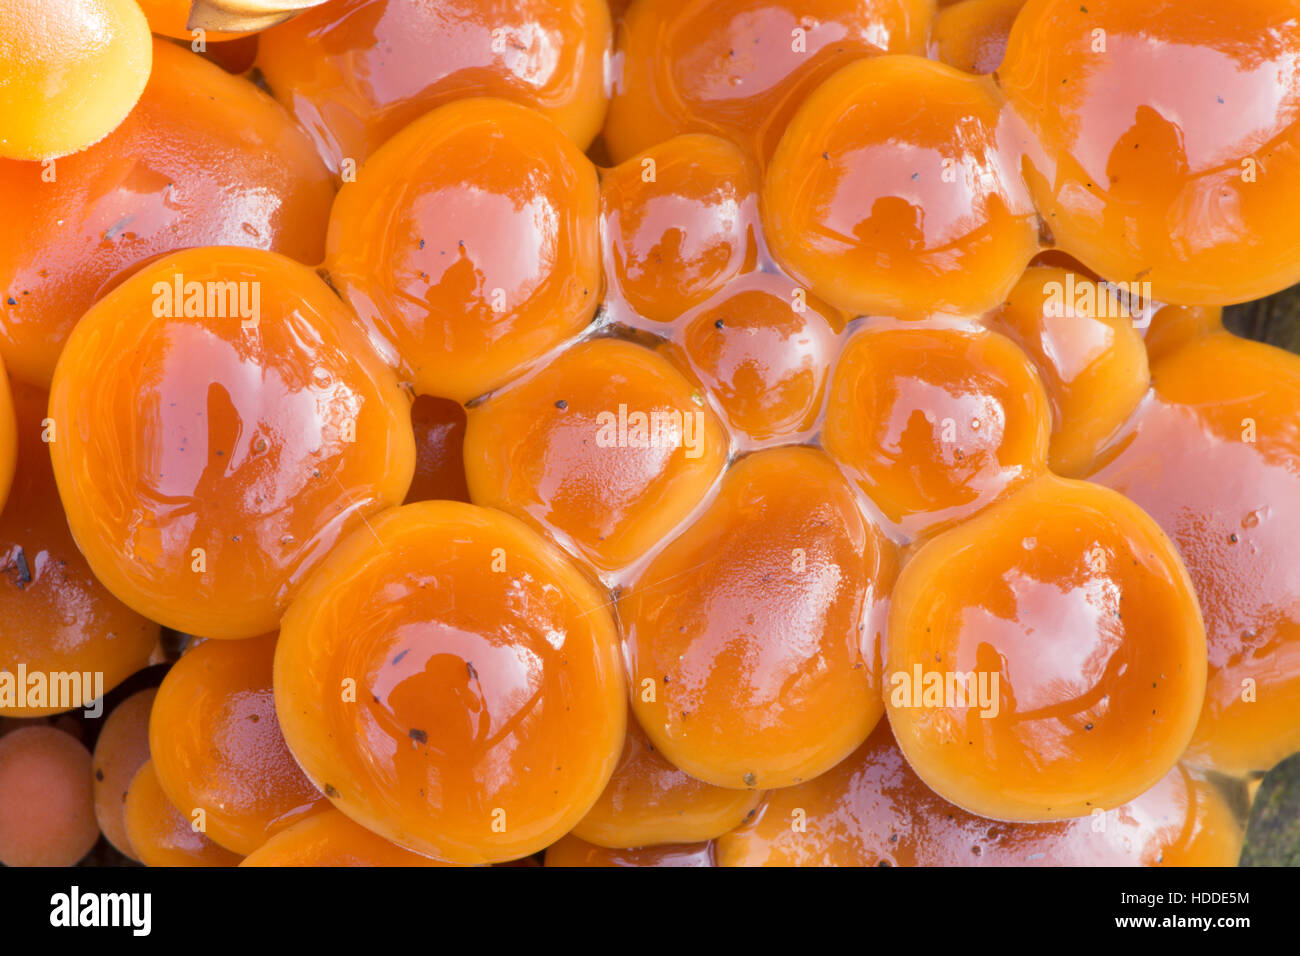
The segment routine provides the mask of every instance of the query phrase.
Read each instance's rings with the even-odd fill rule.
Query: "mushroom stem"
[[[193,0],[186,28],[228,32],[250,32],[268,28],[286,20],[307,9],[320,5],[324,0]]]

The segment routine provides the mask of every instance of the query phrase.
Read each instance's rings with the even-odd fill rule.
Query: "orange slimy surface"
[[[1164,305],[1153,314],[1150,325],[1144,334],[1144,344],[1147,351],[1149,365],[1200,337],[1211,332],[1223,330],[1222,309],[1218,307]]]
[[[355,321],[312,270],[269,252],[229,248],[187,251],[159,260],[127,280],[78,323],[56,371],[48,412],[61,434],[49,447],[73,536],[100,580],[129,606],[177,630],[214,638],[248,638],[274,629],[294,589],[341,536],[406,495],[415,462],[408,400],[390,370],[368,349]],[[238,293],[242,311],[232,315],[165,314],[198,302],[182,288],[181,303],[166,304],[177,282],[198,284],[205,313],[212,289]]]
[[[757,255],[759,175],[752,161],[737,146],[716,137],[689,134],[658,144],[603,173],[601,185],[602,212],[608,250],[606,268],[613,294],[620,295],[635,312],[654,322],[668,322],[707,299],[743,271],[753,268]]]
[[[150,759],[149,746],[149,723],[156,690],[151,688],[136,693],[116,706],[104,721],[93,754],[95,816],[102,834],[124,855],[137,859],[126,833],[125,802],[130,785],[142,765]]]
[[[660,754],[636,722],[630,717],[625,745],[612,779],[594,806],[572,831],[572,835],[597,846],[615,848],[652,847],[668,844],[706,842],[734,829],[751,814],[762,796],[761,792],[713,787],[682,772]]]
[[[59,432],[47,425],[47,393],[31,386],[17,384],[14,391],[19,423],[19,466],[9,500],[0,515],[0,669],[13,672],[22,664],[28,673],[102,675],[102,688],[86,687],[86,677],[81,678],[83,702],[55,702],[47,692],[44,705],[36,702],[29,686],[25,707],[0,695],[0,714],[35,717],[89,705],[97,690],[107,692],[148,664],[160,634],[159,626],[122,603],[97,579],[73,540],[55,482],[49,453]]]
[[[1022,131],[1005,109],[992,82],[916,56],[886,56],[862,60],[845,67],[811,93],[789,124],[767,170],[763,186],[763,214],[767,237],[776,261],[827,303],[853,314],[881,314],[910,318],[935,313],[975,315],[1001,303],[1038,248],[1037,220],[1019,171],[1019,158],[1026,148]]]
[[[295,601],[284,618],[275,661],[275,701],[285,740],[310,779],[348,816],[397,844],[449,862],[478,863],[514,860],[546,847],[572,828],[596,801],[613,772],[625,739],[626,690],[615,625],[602,594],[535,532],[505,514],[458,502],[424,502],[386,511],[338,546]]]
[[[672,531],[701,502],[727,462],[727,433],[693,384],[658,353],[630,342],[601,338],[579,344],[556,358],[531,378],[488,399],[470,410],[464,451],[470,492],[475,503],[505,510],[558,537],[572,550],[600,572],[625,567]]]
[[[963,71],[976,74],[992,74],[997,70],[1003,59],[1012,24],[1027,0],[963,0],[939,11],[934,21],[930,47],[932,56]]]
[[[686,316],[673,338],[683,352],[682,359],[717,400],[732,429],[751,441],[787,440],[806,436],[814,429],[825,398],[830,367],[841,346],[836,336],[842,318],[787,278],[767,272],[756,272],[731,281],[723,292]]]
[[[1138,506],[1103,486],[1050,477],[1042,478],[970,521],[927,541],[907,563],[892,594],[884,683],[890,724],[909,763],[939,795],[973,813],[999,820],[1046,821],[1113,809],[1148,789],[1173,766],[1189,744],[1205,691],[1206,657],[1205,629],[1190,578],[1172,542]],[[949,678],[965,674],[964,687]]]
[[[607,849],[590,844],[570,834],[548,848],[545,857],[545,867],[714,867],[712,843],[670,845],[630,849]]]
[[[912,538],[966,520],[1045,468],[1051,414],[1043,387],[1029,358],[1006,337],[983,329],[870,321],[843,346],[832,380],[821,442],[902,534]]]
[[[1221,330],[1208,332],[1152,362],[1153,395],[1090,479],[1119,490],[1145,508],[1175,541],[1187,564],[1205,616],[1209,648],[1208,684],[1202,714],[1186,760],[1230,773],[1264,771],[1300,747],[1300,583],[1294,563],[1282,557],[1293,549],[1300,520],[1300,424],[1300,358],[1267,346],[1238,339]]]
[[[4,507],[11,490],[17,465],[18,447],[18,427],[13,389],[2,362],[0,362],[0,511]]]
[[[632,679],[632,707],[654,748],[685,773],[716,786],[746,790],[789,786],[824,772],[859,745],[881,716],[878,634],[880,601],[889,590],[895,558],[891,544],[861,516],[847,482],[821,452],[803,447],[754,452],[728,471],[711,506],[647,565],[620,596],[619,609]]]
[[[150,865],[540,866],[601,866],[836,865],[1231,865],[1251,779],[1300,746],[1300,581],[1294,571],[1300,358],[1228,335],[1219,308],[1300,279],[1290,222],[1300,205],[1300,0],[1159,0],[470,0],[338,0],[199,56],[187,51],[186,2],[146,0],[144,14],[174,42],[136,43],[153,61],[147,85],[128,30],[68,36],[103,12],[141,21],[130,0],[0,0],[20,40],[43,22],[44,38],[0,53],[0,103],[18,97],[0,141],[0,416],[0,669],[100,671],[107,691],[147,663],[175,661],[163,683],[116,708],[84,773],[86,725],[74,706],[0,706],[0,862],[66,863],[95,830]],[[58,128],[78,149],[48,164],[6,149],[38,140],[80,89],[91,105]],[[252,288],[259,298],[254,321],[211,302]],[[175,282],[198,279],[209,299],[167,306]],[[128,66],[96,81],[96,58]]]
[[[1292,0],[1243,0],[1228,6],[1213,0],[1190,0],[1175,5],[1144,0],[1030,0],[1015,23],[998,76],[1002,90],[1042,143],[1044,155],[1027,161],[1026,177],[1036,203],[1057,244],[1111,280],[1149,282],[1155,298],[1182,304],[1223,304],[1258,298],[1300,281],[1300,243],[1291,227],[1300,204],[1300,65],[1293,52],[1300,44],[1300,7]]]
[[[399,847],[354,822],[337,810],[331,809],[312,815],[275,835],[243,860],[241,867],[438,867],[446,864]]]
[[[378,348],[419,393],[465,402],[503,384],[529,364],[589,324],[601,296],[598,195],[596,169],[553,123],[531,110],[497,99],[470,99],[439,108],[407,127],[365,165],[356,183],[344,185],[331,215],[326,264],[332,285],[357,312]]]
[[[1060,268],[1039,266],[1026,271],[1005,304],[990,317],[989,326],[1011,338],[1034,361],[1052,409],[1052,430],[1048,460],[1054,472],[1067,477],[1082,477],[1099,451],[1132,415],[1150,385],[1148,354],[1129,303],[1111,294],[1106,285]]]
[[[209,641],[186,652],[168,672],[157,693],[150,721],[150,752],[159,783],[175,807],[204,811],[208,838],[242,856],[254,852],[270,838],[308,816],[329,807],[327,799],[305,777],[286,746],[276,718],[271,676],[277,636],[268,635],[237,641]]]
[[[52,167],[0,159],[0,220],[23,224],[0,234],[0,353],[13,377],[48,389],[59,353],[78,318],[144,261],[189,246],[234,245],[269,249],[313,265],[321,258],[333,187],[310,143],[284,110],[252,84],[167,41],[156,40],[151,77],[136,108],[112,134],[86,151],[58,160]]]
[[[261,34],[257,64],[271,88],[313,138],[330,167],[338,173],[345,158],[358,167],[386,141],[427,112],[453,101],[476,97],[501,97],[535,109],[556,123],[579,148],[585,149],[600,129],[607,103],[603,70],[613,40],[609,12],[603,0],[476,0],[472,3],[447,4],[438,0],[344,0],[321,5]]]
[[[829,772],[806,784],[771,792],[753,821],[719,839],[715,847],[720,866],[1233,866],[1240,852],[1241,836],[1228,803],[1216,789],[1177,766],[1150,789],[1123,806],[1076,819],[1045,823],[1008,823],[977,817],[945,801],[915,775],[884,723],[860,749]]]
[[[238,865],[241,858],[210,840],[199,830],[195,829],[196,819],[181,813],[167,798],[159,782],[151,761],[147,761],[138,770],[127,792],[125,807],[127,837],[139,861],[148,866],[171,867],[232,867]]]
[[[813,90],[840,67],[856,59],[886,53],[922,53],[933,10],[932,0],[688,0],[679,2],[646,1],[632,4],[619,28],[617,44],[622,70],[615,87],[603,136],[617,162],[680,133],[703,132],[731,138],[757,157],[769,157],[792,114]]]

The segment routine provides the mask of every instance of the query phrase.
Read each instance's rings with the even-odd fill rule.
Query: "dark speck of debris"
[[[418,242],[418,248],[422,250],[426,244],[424,239],[420,239]]]
[[[97,781],[101,781],[104,779],[104,775],[102,769],[96,769],[95,773],[95,777]]]
[[[469,678],[476,681],[479,679],[476,669],[472,662],[466,662],[467,671]]]
[[[17,300],[11,296],[7,300],[7,305],[13,306],[17,304]]]
[[[557,409],[562,410],[567,409],[567,401],[562,399],[561,400],[557,400],[554,404]]]
[[[743,779],[747,787],[754,787],[756,784],[756,776],[751,772],[747,772]]]
[[[724,328],[724,322],[721,318],[715,321],[715,328],[720,329]]]
[[[1087,723],[1084,728],[1087,732],[1092,730],[1094,726],[1092,723]]]
[[[829,155],[828,151],[823,151],[822,154],[823,159],[828,161],[829,159]]]
[[[324,787],[324,792],[327,797],[331,798],[335,798],[339,796],[338,791],[330,784],[326,783]]]
[[[124,216],[107,229],[104,234],[103,238],[110,241],[114,239],[123,232],[135,216],[129,214]]]
[[[32,581],[32,577],[29,565],[24,550],[20,547],[17,551],[16,558],[15,558],[18,570],[18,583],[20,588],[28,584]]]
[[[420,744],[427,744],[427,734],[424,730],[413,728],[409,730],[409,735],[412,740]]]
[[[406,656],[410,649],[404,649],[393,659],[392,664],[395,665],[399,663]]]

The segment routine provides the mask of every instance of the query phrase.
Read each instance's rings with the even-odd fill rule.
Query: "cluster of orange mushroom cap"
[[[976,864],[1222,864],[1236,861],[1241,827],[1223,790],[1300,749],[1300,591],[1293,581],[1300,510],[1300,358],[1224,331],[1219,307],[1268,295],[1300,280],[1300,5],[1282,0],[1187,0],[1177,18],[1139,0],[963,0],[936,10],[928,0],[562,0],[351,0],[261,8],[120,0],[0,0],[3,22],[72,38],[36,52],[0,45],[0,103],[14,114],[0,146],[0,285],[0,671],[101,673],[107,691],[165,659],[161,685],[128,696],[91,732],[58,701],[0,701],[0,862],[75,863],[99,836],[147,865],[470,865],[545,856],[547,865]],[[212,48],[256,39],[252,70],[231,74],[191,26],[212,15]],[[178,661],[158,651],[160,634],[185,635]],[[103,44],[73,42],[94,21]]]

